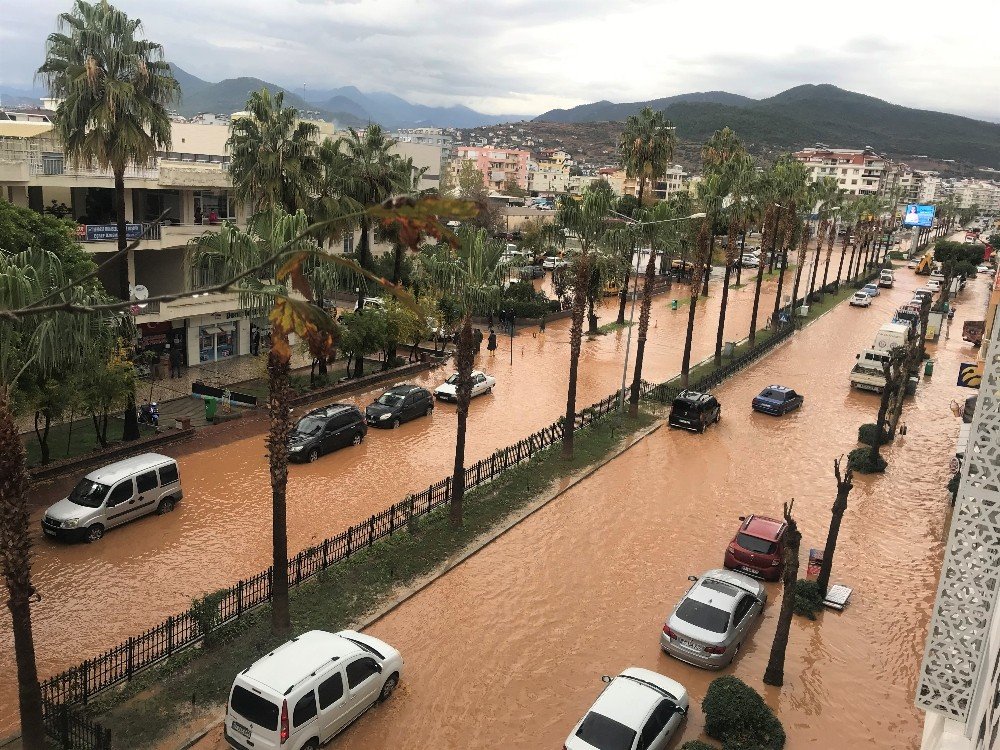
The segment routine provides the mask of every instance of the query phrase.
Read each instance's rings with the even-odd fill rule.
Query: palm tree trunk
[[[267,443],[272,494],[272,607],[271,619],[272,631],[275,635],[286,635],[291,629],[289,606],[286,496],[288,468],[287,440],[290,426],[289,387],[289,361],[272,347],[268,355],[269,395],[269,414],[270,424]],[[287,333],[276,329],[272,331],[272,336],[278,336],[287,352]]]
[[[727,263],[725,271],[723,290],[721,300],[714,361],[716,366],[721,365],[722,359],[722,350],[724,334],[724,329],[727,310],[729,291],[729,283],[732,266]]]
[[[750,346],[754,346],[756,335],[756,330],[759,306],[765,264],[762,261],[758,266],[755,286],[754,299],[748,337]]]
[[[741,231],[740,244],[740,249],[739,253],[740,257],[740,261],[737,265],[736,287],[740,286],[741,282],[742,261],[742,257],[745,251],[746,228]]]
[[[650,257],[645,270],[643,293],[639,319],[636,355],[633,378],[631,386],[629,405],[629,416],[637,417],[641,390],[641,379],[645,347],[648,329],[652,297],[652,292],[655,276],[655,249],[651,248]]]
[[[458,381],[456,390],[457,400],[457,422],[456,445],[451,490],[451,502],[449,512],[451,524],[455,528],[461,527],[463,520],[463,504],[465,485],[465,467],[464,463],[468,412],[471,399],[471,378],[474,356],[474,341],[470,315],[467,313],[464,318],[459,338],[456,359],[458,374]]]
[[[708,256],[704,265],[704,270],[702,296],[708,296],[709,292],[709,282],[712,265],[712,257],[714,253],[715,236],[713,223],[712,234],[711,232]]]
[[[624,325],[625,321],[625,314],[629,292],[629,286],[631,278],[632,260],[630,255],[626,263],[624,281],[619,296],[619,308],[617,320],[618,325]],[[637,199],[639,209],[641,209],[646,179],[644,175],[640,175],[638,184]],[[633,246],[633,252],[637,252],[637,248]]]
[[[115,197],[117,232],[117,245],[119,252],[128,247],[125,201],[124,168],[114,168]],[[122,441],[136,441],[140,436],[134,390],[129,393],[123,420],[123,426]],[[120,295],[122,299],[126,300],[130,299],[129,276],[128,272],[130,251],[119,260],[119,275]]]
[[[690,297],[689,302],[689,312],[686,331],[685,345],[682,362],[681,375],[681,383],[683,388],[687,388],[689,383],[689,375],[695,315],[699,289],[701,285],[701,279],[697,278],[692,280]]]
[[[781,296],[783,288],[783,283],[785,272],[787,267],[788,251],[788,247],[782,247],[781,266],[779,272],[779,278],[776,293],[773,313],[772,318],[772,327],[776,329],[778,327],[780,319],[779,315],[782,301]]]
[[[42,466],[48,464],[50,457],[50,452],[48,442],[48,437],[51,421],[50,413],[46,410],[36,411],[34,417],[34,430],[39,447]],[[45,426],[40,430],[39,423],[40,416]]]
[[[373,263],[373,259],[370,247],[370,221],[366,216],[362,216],[360,220],[360,227],[361,233],[357,247],[357,254],[356,258],[359,265],[366,270],[371,270]]]
[[[763,680],[765,684],[776,686],[783,685],[784,664],[794,606],[795,592],[799,562],[799,551],[801,535],[791,514],[793,502],[785,505],[785,518],[787,525],[785,541],[782,599],[774,638]]]
[[[19,700],[19,715],[21,727],[21,746],[27,750],[43,750],[45,743],[41,690],[39,686],[31,619],[30,603],[36,592],[31,581],[31,538],[26,500],[28,481],[26,470],[26,457],[9,403],[4,395],[0,393],[0,560],[8,595],[7,605],[11,616]]]
[[[815,252],[815,256],[811,275],[807,300],[811,303],[815,288],[815,282],[818,275],[819,261],[820,257],[823,232],[818,231],[817,236],[817,244]]]
[[[832,515],[824,550],[823,558],[817,582],[821,594],[825,596],[828,590],[831,571],[840,528],[843,516],[847,508],[849,493],[853,487],[852,480],[853,473],[849,466],[843,476],[840,470],[840,460],[835,458],[834,465],[835,475],[837,482],[837,492],[835,502],[832,508]]]
[[[397,285],[401,283],[401,274],[404,249],[402,245],[398,243],[396,243],[393,248],[394,255],[393,276],[392,282]]]
[[[599,333],[598,326],[598,317],[595,310],[595,299],[592,295],[588,294],[587,299],[588,310],[587,314],[588,322],[588,335],[596,335]]]
[[[589,258],[585,251],[581,256],[578,264],[576,284],[572,312],[570,337],[570,362],[566,409],[563,420],[562,458],[572,459],[574,451],[574,438],[576,411],[576,394],[578,377],[579,359],[581,349],[583,321],[586,300],[584,291],[587,287],[590,272],[589,265]]]

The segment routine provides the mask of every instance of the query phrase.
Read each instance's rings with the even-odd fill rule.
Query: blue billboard
[[[935,211],[935,206],[923,204],[907,204],[904,214],[903,221],[903,226],[929,228],[933,226]]]
[[[77,233],[78,237],[81,241],[92,242],[117,241],[118,237],[118,229],[116,224],[106,224],[100,225],[88,224],[77,226]],[[133,240],[140,238],[143,234],[144,228],[144,224],[134,224],[130,223],[126,225],[126,239]]]

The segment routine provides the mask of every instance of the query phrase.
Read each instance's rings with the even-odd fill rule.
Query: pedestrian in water
[[[497,337],[492,327],[489,332],[488,342],[487,347],[490,353],[493,354],[497,348]]]
[[[539,332],[545,332],[546,317],[546,313],[543,311],[540,317],[539,322]]]
[[[474,332],[474,341],[475,353],[479,355],[484,337],[481,329],[476,328]]]

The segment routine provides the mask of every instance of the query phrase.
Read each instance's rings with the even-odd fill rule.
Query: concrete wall
[[[183,248],[171,248],[162,250],[151,250],[135,253],[136,273],[136,283],[146,286],[152,296],[180,291],[187,288],[187,265],[185,255],[187,251]]]

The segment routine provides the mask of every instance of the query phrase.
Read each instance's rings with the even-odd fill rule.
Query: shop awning
[[[202,328],[202,333],[205,334],[211,335],[223,333],[222,329],[217,326],[210,326]]]
[[[226,324],[220,324],[219,328],[220,328],[222,332],[226,332],[230,333],[236,330],[236,324],[228,323]]]

